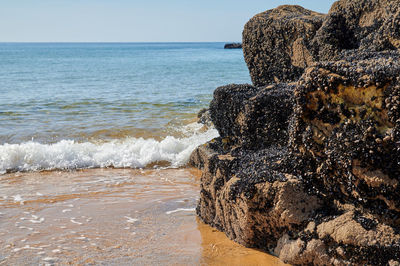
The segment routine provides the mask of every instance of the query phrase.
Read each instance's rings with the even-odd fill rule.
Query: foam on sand
[[[178,212],[183,212],[181,211],[186,212],[194,212],[195,210],[195,208],[179,208],[171,211],[167,211],[166,213],[167,215]]]

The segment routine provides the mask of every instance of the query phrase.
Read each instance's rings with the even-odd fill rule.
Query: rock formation
[[[224,49],[240,49],[242,48],[242,44],[240,43],[227,43],[224,45]]]
[[[251,78],[254,85],[258,87],[268,85],[271,83],[288,82],[295,81],[300,77],[306,67],[312,64],[315,59],[312,49],[311,42],[317,31],[321,26],[325,15],[314,12],[303,8],[299,6],[291,6],[285,5],[256,15],[246,23],[243,32],[243,45],[244,57],[250,72]]]
[[[243,35],[244,53],[254,85],[241,85],[233,84],[217,88],[208,114],[221,136],[195,149],[191,157],[191,164],[203,169],[200,197],[197,213],[203,221],[226,233],[228,237],[248,247],[255,247],[276,255],[289,264],[340,265],[400,265],[400,85],[399,18],[400,2],[393,0],[341,0],[336,2],[326,16],[295,6],[283,6],[257,15],[246,24]],[[294,48],[298,43],[306,57],[294,57]]]
[[[294,114],[291,135],[291,149],[303,156],[311,158],[315,165],[317,171],[311,175],[309,180],[321,193],[359,205],[385,216],[387,221],[393,218],[394,225],[400,225],[400,192],[399,188],[400,174],[400,109],[400,52],[382,52],[380,53],[358,53],[343,60],[335,62],[325,62],[319,63],[309,68],[300,80],[295,92],[297,105]]]
[[[243,47],[245,60],[249,69],[253,84],[258,87],[273,83],[297,81],[307,67],[318,61],[329,60],[339,60],[343,51],[350,50],[360,50],[373,51],[396,50],[400,48],[400,9],[398,0],[371,0],[367,1],[341,0],[334,3],[328,15],[320,14],[303,8],[299,6],[281,6],[275,9],[266,11],[255,16],[246,23],[243,32]]]
[[[259,88],[249,85],[240,85],[232,84],[230,85],[217,88],[214,93],[214,98],[210,105],[210,114],[211,118],[219,132],[221,137],[226,138],[243,146],[249,147],[255,145],[258,149],[262,146],[267,146],[271,143],[286,145],[288,138],[288,119],[292,112],[293,106],[293,85],[285,84],[278,84],[263,88]]]
[[[400,48],[400,6],[398,0],[370,0],[366,1],[342,0],[334,3],[329,12],[322,26],[318,31],[312,43],[318,54],[315,56],[320,60],[335,60],[340,59],[341,51],[354,49],[361,50],[373,51],[396,50]]]

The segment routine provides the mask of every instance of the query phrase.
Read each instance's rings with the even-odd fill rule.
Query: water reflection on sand
[[[219,265],[282,265],[280,261],[273,257],[253,249],[247,249],[229,240],[221,233],[199,221],[194,212],[199,193],[199,171],[194,169],[143,170],[120,169],[94,169],[81,171],[65,172],[17,173],[0,176],[0,265],[47,264],[86,264],[117,265],[147,264],[184,265],[190,264]]]

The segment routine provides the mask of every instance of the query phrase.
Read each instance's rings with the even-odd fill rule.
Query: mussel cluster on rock
[[[316,13],[297,6],[282,6],[257,15],[246,24],[243,34],[243,50],[254,85],[230,85],[217,88],[208,113],[221,136],[195,149],[191,157],[192,164],[203,169],[200,200],[196,211],[203,221],[225,232],[228,237],[248,247],[255,247],[274,254],[289,264],[339,265],[400,265],[400,37],[400,2],[396,0],[340,0],[335,3],[327,15]]]

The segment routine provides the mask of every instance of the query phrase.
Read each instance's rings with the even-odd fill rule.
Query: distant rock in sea
[[[224,45],[224,49],[240,49],[242,48],[242,44],[240,43],[227,43]]]

